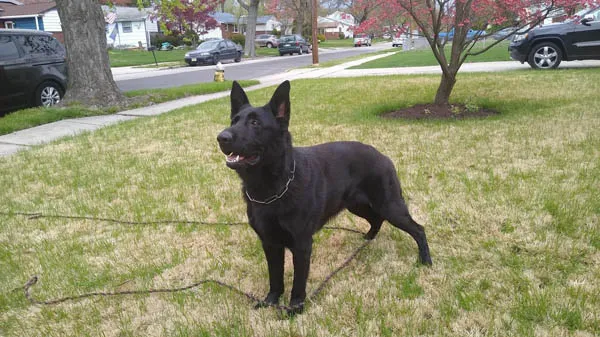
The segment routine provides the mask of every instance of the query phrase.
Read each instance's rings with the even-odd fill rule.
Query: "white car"
[[[354,35],[354,41],[353,39],[354,47],[367,46],[371,46],[372,41],[371,40],[370,36],[367,34],[361,34],[363,33]]]
[[[394,37],[392,41],[392,46],[395,47],[399,47],[403,45],[404,43],[405,38],[404,36],[400,36],[398,37]]]

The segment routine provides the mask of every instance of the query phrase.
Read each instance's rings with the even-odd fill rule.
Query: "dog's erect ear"
[[[230,96],[231,100],[231,117],[235,116],[239,111],[243,105],[250,103],[245,92],[242,88],[237,81],[233,81],[233,83]]]
[[[272,112],[277,119],[285,122],[285,126],[289,122],[290,114],[290,100],[289,96],[290,90],[290,82],[286,80],[278,86],[269,103],[270,108]]]

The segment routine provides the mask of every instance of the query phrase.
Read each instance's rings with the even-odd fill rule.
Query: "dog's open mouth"
[[[243,164],[253,165],[257,164],[260,160],[260,156],[256,155],[247,156],[243,156],[239,154],[230,153],[229,155],[226,155],[226,162],[228,166],[237,166]]]

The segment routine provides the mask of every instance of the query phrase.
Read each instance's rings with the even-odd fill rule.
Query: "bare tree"
[[[284,32],[289,26],[293,25],[294,27],[293,32],[305,36],[311,36],[311,30],[312,24],[311,20],[312,14],[312,1],[308,0],[267,0],[267,12],[271,13],[277,17],[279,21],[283,23],[282,31]]]
[[[114,106],[123,104],[126,100],[114,81],[111,71],[107,49],[104,15],[98,0],[55,0],[62,27],[67,54],[68,78],[68,89],[62,102],[75,101],[88,106]]]

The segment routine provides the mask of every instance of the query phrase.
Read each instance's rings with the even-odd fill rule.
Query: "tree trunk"
[[[63,102],[77,102],[89,106],[114,106],[124,103],[125,99],[113,79],[110,67],[106,41],[104,16],[98,0],[56,0],[57,9],[61,21],[67,55],[68,77],[68,87]]]
[[[243,0],[238,0],[238,2],[242,7],[248,11],[248,15],[246,25],[246,31],[245,42],[244,55],[247,56],[252,57],[256,56],[255,49],[255,44],[254,42],[256,34],[256,24],[258,12],[258,6],[261,0],[249,0],[249,3],[247,3]]]
[[[438,105],[449,105],[449,98],[452,92],[454,86],[456,82],[456,74],[453,74],[444,72],[442,75],[441,81],[436,94],[434,103]]]
[[[304,22],[305,20],[304,15],[304,11],[301,9],[299,9],[294,22],[295,26],[295,30],[294,33],[302,35],[303,33]]]
[[[256,56],[255,46],[256,26],[258,11],[259,0],[251,0],[249,5],[248,12],[246,31],[245,42],[245,50],[244,52],[246,56],[252,57]]]

